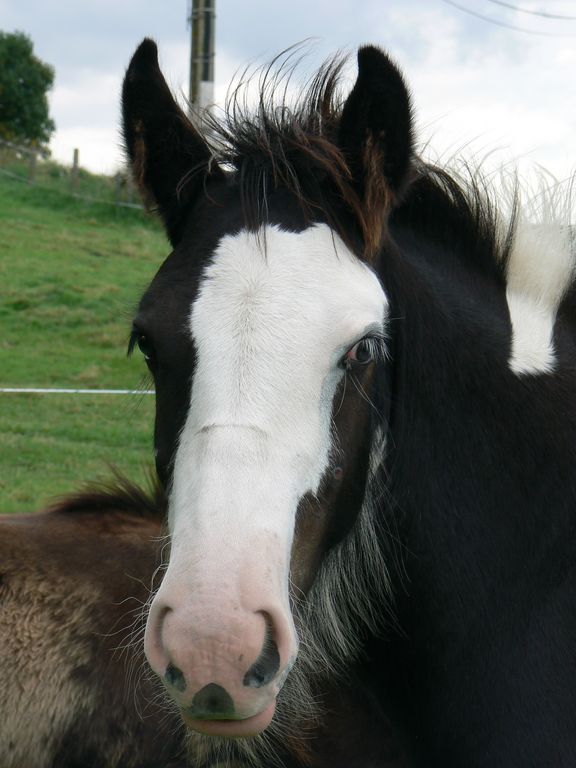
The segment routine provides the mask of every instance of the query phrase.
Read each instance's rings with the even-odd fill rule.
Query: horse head
[[[147,39],[139,46],[126,73],[123,94],[124,135],[132,169],[144,195],[159,212],[173,248],[141,300],[133,325],[131,345],[140,347],[154,379],[156,391],[155,449],[158,471],[169,492],[168,520],[171,544],[168,568],[150,609],[145,638],[146,656],[192,729],[214,736],[251,736],[264,730],[273,718],[279,694],[297,658],[299,643],[298,615],[334,552],[358,524],[370,471],[371,446],[386,409],[385,396],[372,393],[377,370],[386,366],[389,302],[373,267],[387,241],[387,219],[410,180],[412,137],[409,97],[399,72],[385,54],[373,47],[359,49],[357,79],[343,106],[336,102],[337,63],[324,67],[298,106],[274,105],[270,85],[265,83],[260,104],[252,116],[231,109],[228,119],[203,135],[176,103],[160,71],[155,43]],[[342,634],[333,638],[335,655],[354,644]],[[335,602],[339,584],[325,576]]]

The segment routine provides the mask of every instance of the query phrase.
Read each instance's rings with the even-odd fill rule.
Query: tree
[[[47,93],[54,82],[54,69],[34,56],[32,40],[22,32],[8,33],[0,32],[0,138],[34,146],[46,145],[56,126],[49,115]]]

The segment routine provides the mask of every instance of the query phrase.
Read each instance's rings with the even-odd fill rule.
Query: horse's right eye
[[[154,351],[152,343],[149,337],[144,334],[138,334],[136,341],[137,346],[142,353],[146,361],[149,362],[153,361],[154,357]]]
[[[130,336],[127,353],[129,357],[137,345],[148,365],[154,364],[156,358],[154,348],[154,346],[150,337],[144,333],[134,328]]]

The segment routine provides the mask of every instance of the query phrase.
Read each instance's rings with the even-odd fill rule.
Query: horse
[[[162,492],[149,494],[122,480],[108,487],[95,487],[63,498],[43,512],[0,516],[0,707],[3,714],[0,732],[0,764],[6,768],[53,768],[184,768],[188,765],[183,731],[178,715],[166,709],[154,679],[140,671],[144,661],[141,646],[132,639],[141,637],[142,613],[149,596],[151,579],[160,562],[159,538],[163,535],[164,505]]]
[[[282,744],[291,743],[301,765],[314,764],[307,735],[329,721],[334,700],[353,702],[340,724],[333,766],[480,768],[576,764],[576,643],[575,554],[576,446],[574,252],[570,227],[549,209],[538,226],[523,211],[519,194],[493,195],[481,171],[460,172],[424,161],[416,150],[412,103],[401,72],[385,53],[372,45],[358,49],[356,82],[342,97],[340,58],[323,65],[297,100],[288,99],[289,56],[261,76],[259,97],[252,109],[235,89],[223,114],[192,122],[177,104],[159,68],[156,43],[146,38],[134,53],[123,82],[123,136],[135,181],[162,221],[172,249],[142,297],[133,322],[128,351],[140,350],[155,382],[155,463],[168,495],[169,561],[150,606],[144,640],[145,655],[188,729],[189,750],[197,764],[287,765]],[[373,717],[372,745],[359,738],[354,759],[342,758],[347,737]]]

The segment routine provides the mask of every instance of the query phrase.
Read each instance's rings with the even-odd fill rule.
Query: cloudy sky
[[[290,0],[282,3],[262,0],[216,0],[216,98],[221,102],[234,72],[252,61],[264,62],[280,50],[306,38],[315,38],[308,62],[309,71],[326,56],[340,49],[353,52],[357,45],[371,41],[387,49],[400,64],[412,89],[421,143],[428,142],[440,157],[462,149],[469,154],[542,165],[562,180],[576,167],[576,0],[327,0]],[[177,93],[186,94],[189,56],[188,0],[0,0],[0,30],[23,30],[32,37],[37,55],[54,66],[57,75],[49,103],[58,128],[51,146],[56,157],[69,163],[74,147],[79,147],[82,164],[96,171],[111,172],[123,161],[119,139],[119,94],[123,72],[134,49],[144,36],[152,36],[159,42],[162,66],[169,82]]]

